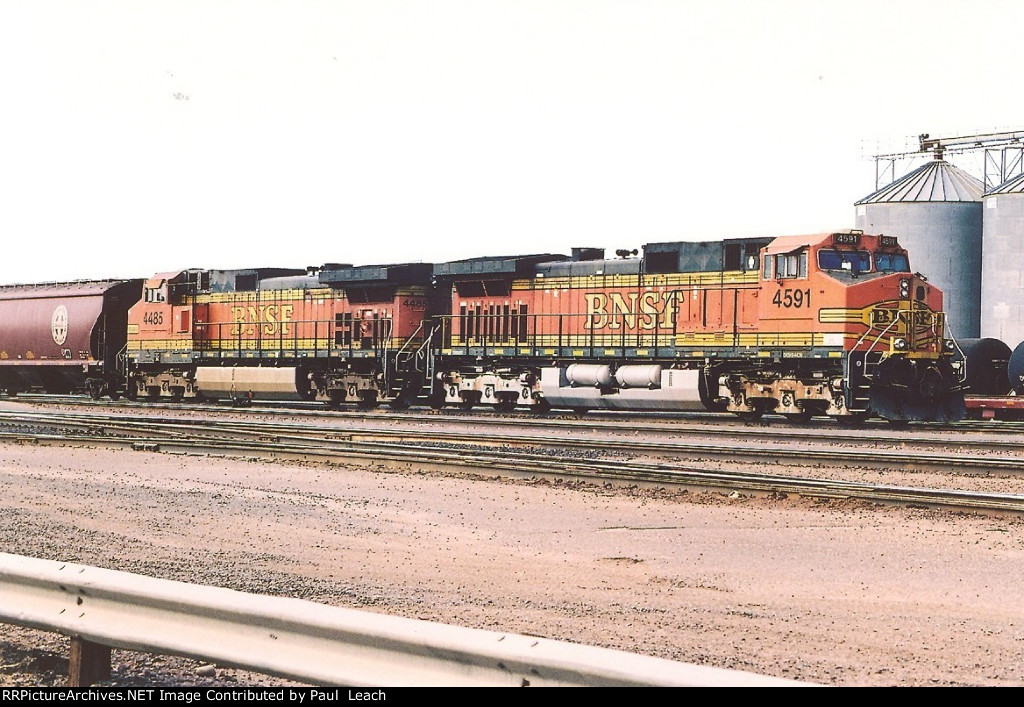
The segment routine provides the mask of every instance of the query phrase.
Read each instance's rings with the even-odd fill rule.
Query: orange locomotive
[[[647,244],[641,260],[622,250],[618,259],[604,259],[602,249],[575,249],[572,258],[556,255],[472,259],[436,265],[433,274],[439,288],[451,291],[451,310],[438,319],[431,404],[492,404],[502,410],[520,405],[588,409],[723,409],[754,418],[771,411],[799,420],[818,414],[855,421],[873,413],[893,421],[960,419],[965,412],[960,380],[951,363],[952,342],[945,342],[941,292],[910,270],[907,254],[893,237],[848,231],[809,236]]]
[[[369,408],[385,397],[398,407],[419,390],[424,375],[423,328],[428,306],[430,265],[416,264],[356,267],[331,263],[319,269],[190,270],[155,275],[144,283],[142,299],[129,311],[127,338],[127,395],[151,399],[226,398],[242,403],[253,398],[322,400],[334,406],[348,400]]]

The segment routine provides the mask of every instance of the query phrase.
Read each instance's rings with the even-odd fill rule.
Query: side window
[[[774,256],[775,277],[782,278],[807,278],[807,251],[802,251],[785,254],[779,254]],[[770,277],[770,266],[769,262],[773,257],[766,257],[765,272],[765,278]]]
[[[773,264],[774,258],[770,255],[765,255],[763,262],[763,279],[768,280],[773,277]]]

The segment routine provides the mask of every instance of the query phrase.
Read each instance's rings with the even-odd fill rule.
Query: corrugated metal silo
[[[1000,339],[1013,348],[1024,339],[1024,244],[1024,173],[1007,181],[989,191],[984,197],[984,207],[981,307],[981,324],[982,336]]]
[[[983,182],[943,160],[936,160],[909,173],[891,184],[856,202],[856,225],[866,232],[896,236],[902,246],[909,250],[912,268],[943,290],[950,335],[960,338],[978,338],[980,329]]]

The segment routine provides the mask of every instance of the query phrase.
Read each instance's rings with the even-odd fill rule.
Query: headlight
[[[907,343],[905,339],[901,338],[895,338],[892,343],[894,348],[901,351],[907,349]]]
[[[909,279],[900,279],[899,284],[899,294],[900,298],[907,299],[910,295],[910,283]]]

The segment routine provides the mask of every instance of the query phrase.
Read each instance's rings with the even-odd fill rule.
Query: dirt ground
[[[1024,524],[1019,520],[789,498],[767,499],[494,479],[369,467],[273,463],[110,450],[0,445],[1,547],[4,552],[69,561],[258,593],[278,594],[401,616],[597,645],[681,661],[836,686],[1024,685]],[[62,639],[0,626],[0,681],[4,684],[60,684]],[[115,652],[115,685],[213,685],[181,661]],[[220,679],[246,684],[280,684],[268,678],[221,672]]]

